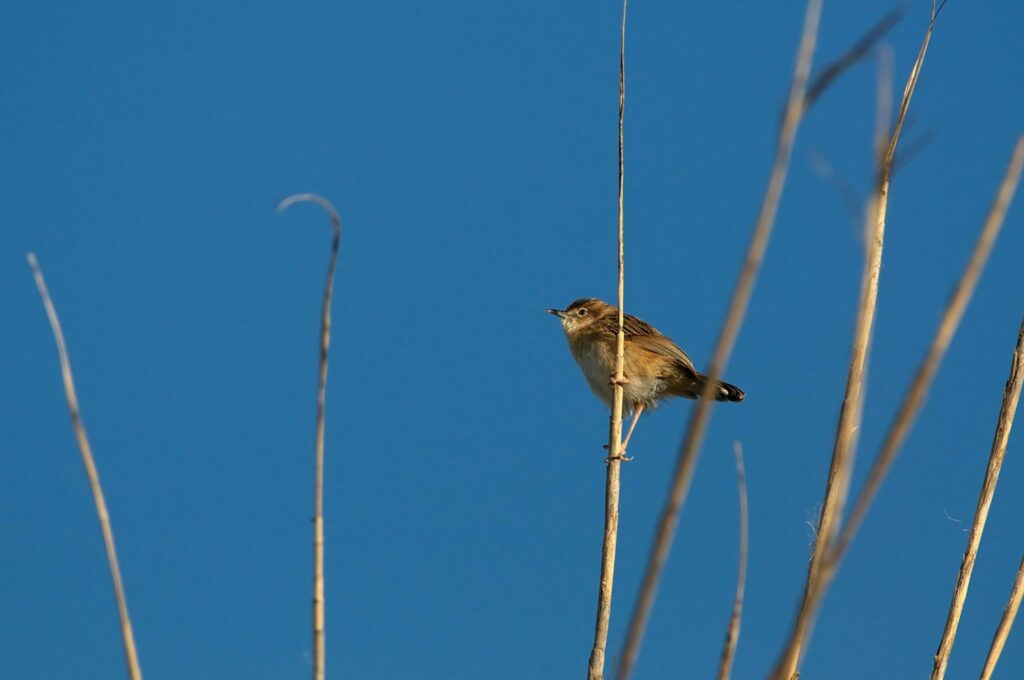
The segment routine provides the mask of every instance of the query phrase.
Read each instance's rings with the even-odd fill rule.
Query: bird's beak
[[[552,309],[546,309],[547,313],[554,315],[560,318],[564,318],[565,314],[564,310]]]

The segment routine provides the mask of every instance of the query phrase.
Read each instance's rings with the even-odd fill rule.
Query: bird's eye
[[[577,312],[578,317],[583,317],[587,315],[587,313],[588,313],[586,308],[580,308]]]

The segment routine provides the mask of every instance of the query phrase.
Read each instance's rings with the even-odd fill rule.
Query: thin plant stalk
[[[639,647],[676,529],[680,512],[691,482],[713,400],[709,397],[724,369],[749,302],[772,228],[787,174],[793,144],[800,121],[807,108],[805,97],[821,10],[821,0],[809,0],[797,59],[787,102],[780,127],[775,158],[769,181],[724,326],[719,336],[710,366],[709,376],[689,423],[649,558],[639,596],[633,612],[617,675],[618,680],[628,680],[639,652]]]
[[[1005,387],[989,459],[967,545],[962,561],[943,634],[934,659],[932,680],[941,680],[945,674],[970,583],[972,573],[1003,462],[1024,379],[1024,319],[1022,319],[1007,381]]]
[[[981,675],[979,680],[989,680],[998,661],[1024,596],[1024,556],[1017,573],[1010,597],[990,647]]]
[[[735,442],[734,449],[737,476],[739,511],[739,561],[736,590],[733,607],[728,627],[717,678],[719,680],[729,680],[740,632],[748,557],[749,527],[748,504],[742,446],[739,442]]]
[[[340,243],[341,223],[337,212],[329,201],[317,194],[305,193],[290,196],[279,204],[277,211],[282,212],[292,205],[301,202],[310,202],[319,206],[329,214],[332,223],[333,237],[322,302],[315,444],[315,480],[313,562],[314,566],[312,631],[313,643],[313,680],[325,680],[325,622],[323,484],[324,452],[325,401],[331,322],[331,305],[336,262]]]
[[[628,678],[636,658],[678,520],[678,516],[692,480],[700,445],[713,404],[708,401],[712,387],[720,376],[739,331],[774,221],[796,132],[803,117],[826,90],[844,71],[864,56],[901,19],[902,9],[887,14],[847,51],[828,65],[808,84],[821,7],[821,0],[811,0],[808,5],[801,42],[789,95],[783,114],[772,171],[741,273],[711,362],[704,394],[692,414],[680,452],[668,499],[660,520],[637,602],[635,606],[619,668],[620,679]]]
[[[857,498],[850,516],[832,545],[821,559],[821,566],[798,616],[803,615],[808,623],[801,629],[795,625],[784,652],[771,677],[775,680],[791,680],[797,673],[786,674],[790,668],[788,662],[806,646],[812,622],[843,558],[886,475],[910,430],[930,387],[935,374],[970,299],[1001,226],[1020,177],[1024,156],[1024,135],[1019,140],[993,203],[966,267],[945,309],[924,361],[917,371],[890,427],[869,473],[867,482]]]
[[[944,311],[937,331],[923,363],[914,377],[909,390],[874,462],[864,486],[843,529],[830,561],[837,562],[842,559],[915,420],[941,362],[970,300],[998,235],[1019,182],[1024,162],[1024,134],[1017,141],[1002,181],[966,267]]]
[[[848,494],[863,410],[863,389],[876,309],[884,241],[889,191],[896,150],[932,35],[937,11],[933,3],[932,16],[904,88],[897,119],[886,142],[879,142],[875,190],[870,197],[865,215],[865,229],[867,252],[863,267],[860,297],[845,391],[841,406],[815,544],[800,605],[789,642],[774,672],[774,677],[781,680],[793,677],[796,673],[814,609],[809,605],[815,597],[822,560],[838,534]],[[889,88],[888,60],[884,59],[880,70],[876,127],[881,130],[887,127]],[[876,136],[883,140],[887,133],[883,132]]]
[[[620,469],[623,458],[622,445],[622,422],[624,395],[624,194],[624,153],[625,59],[625,41],[627,0],[623,0],[620,49],[618,141],[618,243],[617,266],[618,326],[616,342],[615,371],[609,433],[609,453],[606,470],[604,529],[603,536],[600,578],[594,640],[588,663],[588,680],[603,680],[610,622],[619,515]]]
[[[141,680],[142,676],[118,561],[111,522],[95,461],[81,416],[69,357],[59,319],[40,268],[33,253],[29,253],[27,258],[35,279],[58,349],[62,378],[72,426],[91,489],[102,533],[118,611],[127,672],[131,680]]]

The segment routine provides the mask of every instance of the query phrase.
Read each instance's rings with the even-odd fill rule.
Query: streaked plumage
[[[631,433],[639,415],[645,408],[655,408],[661,400],[676,396],[692,399],[699,397],[707,378],[697,371],[690,357],[669,338],[639,318],[626,313],[623,326],[625,336],[624,375],[628,382],[623,385],[625,410],[634,413],[634,421],[630,428]],[[618,309],[596,298],[580,298],[563,310],[546,310],[560,318],[573,357],[581,368],[591,390],[610,407],[613,397],[613,388],[611,380],[614,376],[616,338],[618,330]],[[715,396],[716,400],[740,402],[746,394],[734,385],[720,381]]]

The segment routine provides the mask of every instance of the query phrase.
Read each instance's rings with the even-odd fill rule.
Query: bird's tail
[[[698,399],[707,383],[707,376],[691,370],[687,376],[678,375],[674,376],[669,380],[666,391],[669,395],[680,396],[689,399]],[[732,384],[722,381],[717,381],[715,390],[711,390],[715,400],[719,401],[742,402],[746,396],[744,391]]]
[[[722,401],[739,402],[743,401],[746,395],[744,391],[737,387],[727,382],[722,381],[717,384],[717,390],[714,394],[716,401]]]

